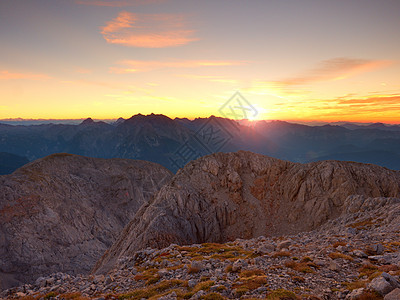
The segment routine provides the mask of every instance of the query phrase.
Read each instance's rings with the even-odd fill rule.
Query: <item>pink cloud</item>
[[[133,47],[156,48],[170,47],[184,45],[198,39],[193,37],[194,30],[185,29],[185,22],[183,16],[166,14],[153,14],[149,15],[143,14],[136,14],[125,11],[122,11],[117,17],[110,21],[103,27],[101,32],[103,36],[108,43]]]
[[[0,80],[6,80],[19,79],[38,80],[43,80],[51,78],[48,75],[42,74],[27,73],[15,72],[11,72],[7,70],[0,70]]]
[[[272,83],[283,86],[300,85],[308,84],[316,82],[338,80],[347,78],[358,74],[367,72],[387,66],[394,62],[383,60],[369,60],[363,59],[341,58],[334,58],[320,62],[316,67],[297,76],[277,81]]]

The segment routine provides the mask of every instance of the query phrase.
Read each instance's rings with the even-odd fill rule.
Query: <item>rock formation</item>
[[[163,167],[154,163],[124,159],[98,159],[66,154],[56,154],[36,161],[21,168],[10,175],[0,176],[0,288],[8,287],[18,283],[33,280],[38,277],[60,271],[72,274],[84,273],[90,270],[106,249],[110,247],[126,224],[132,219],[139,208],[150,200],[163,182],[171,177],[172,173]]]
[[[158,248],[165,247],[172,243],[181,244],[193,244],[207,242],[224,242],[238,238],[248,239],[259,236],[274,236],[311,230],[338,216],[349,208],[349,197],[358,195],[368,197],[400,197],[400,172],[373,165],[346,162],[326,161],[306,164],[292,163],[249,152],[240,151],[236,153],[216,153],[191,162],[178,172],[168,185],[163,186],[157,194],[154,201],[141,208],[113,245],[96,265],[94,272],[101,273],[110,270],[119,258],[132,255],[136,251],[147,247]]]

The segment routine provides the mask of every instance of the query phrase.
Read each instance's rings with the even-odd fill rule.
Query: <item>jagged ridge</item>
[[[188,164],[176,174],[170,183],[162,187],[151,204],[142,208],[124,230],[116,242],[105,254],[94,269],[95,273],[106,272],[114,266],[118,258],[132,255],[135,251],[148,247],[158,248],[165,247],[172,243],[181,244],[191,244],[207,242],[224,242],[238,238],[250,238],[262,235],[268,236],[295,233],[314,229],[329,220],[338,217],[345,208],[343,204],[348,197],[354,195],[362,195],[368,197],[400,197],[400,172],[373,165],[345,162],[329,161],[306,164],[292,163],[249,152],[240,151],[236,153],[218,153],[201,158]]]

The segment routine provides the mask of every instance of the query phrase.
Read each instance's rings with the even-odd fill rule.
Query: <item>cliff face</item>
[[[328,220],[338,217],[351,202],[345,200],[350,196],[359,195],[370,197],[400,197],[400,172],[388,170],[379,166],[345,162],[329,161],[306,164],[296,164],[248,152],[240,151],[236,153],[218,153],[204,157],[190,163],[177,173],[170,183],[162,187],[156,196],[154,202],[144,206],[140,209],[131,222],[127,225],[118,239],[97,264],[93,272],[99,273],[107,271],[114,266],[118,258],[131,255],[137,250],[148,247],[158,248],[167,246],[172,243],[183,244],[192,244],[206,242],[224,242],[238,238],[248,239],[262,235],[267,236],[301,232],[317,228]]]
[[[133,218],[141,205],[148,202],[159,188],[163,181],[172,177],[172,173],[160,165],[148,162],[123,159],[98,159],[66,154],[57,154],[36,161],[21,168],[10,175],[0,176],[0,288],[9,287],[21,281],[26,282],[41,276],[61,271],[74,274],[88,272],[105,251],[110,247],[126,224]]]

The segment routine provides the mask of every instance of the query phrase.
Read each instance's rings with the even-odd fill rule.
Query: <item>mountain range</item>
[[[122,158],[139,159],[158,163],[175,172],[193,159],[216,152],[228,152],[245,150],[286,160],[303,163],[330,159],[377,164],[392,169],[400,169],[400,126],[391,126],[379,123],[362,126],[358,124],[344,123],[336,125],[311,126],[278,121],[238,122],[227,119],[214,117],[193,119],[171,119],[163,115],[143,115],[139,114],[125,120],[121,118],[114,123],[96,122],[89,118],[77,125],[65,124],[18,125],[0,124],[0,151],[24,157],[31,161],[55,153],[67,153],[100,158]],[[21,165],[17,164],[10,168],[2,168],[10,173]]]

